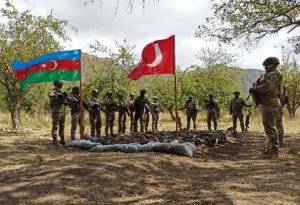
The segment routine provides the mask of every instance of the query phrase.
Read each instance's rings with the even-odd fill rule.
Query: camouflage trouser
[[[197,116],[197,113],[187,113],[187,130],[190,130],[190,122],[192,119],[193,123],[193,129],[196,130],[197,126],[197,120],[196,122],[197,118],[196,120]]]
[[[244,117],[243,113],[234,113],[232,114],[233,126],[233,127],[236,132],[237,126],[237,119],[239,119],[241,129],[244,133],[245,128],[244,121],[243,117]]]
[[[214,110],[208,110],[207,113],[207,120],[208,130],[211,130],[211,120],[213,120],[214,126],[214,130],[217,130],[217,112]]]
[[[130,132],[133,133],[134,127],[134,113],[130,113],[130,117],[129,115],[130,121]]]
[[[136,132],[137,132],[138,125],[138,121],[140,121],[140,131],[143,132],[144,132],[145,124],[145,114],[139,113],[136,112],[134,116],[134,126],[133,131]]]
[[[148,130],[150,119],[150,114],[151,113],[147,112],[145,114],[145,129],[146,133]]]
[[[113,113],[106,113],[106,120],[105,131],[105,135],[108,136],[108,129],[110,129],[110,133],[112,137],[113,135],[113,130],[115,115],[114,111]]]
[[[77,125],[80,125],[80,113],[75,112],[77,113],[72,113],[71,120],[71,140],[74,140],[75,138],[76,133]],[[84,118],[82,122],[82,127],[83,131],[82,131],[84,134]]]
[[[53,140],[56,140],[57,138],[57,132],[59,129],[59,135],[61,139],[61,141],[64,141],[64,135],[65,119],[65,112],[52,112],[52,130],[51,132]]]
[[[262,118],[264,129],[269,141],[269,145],[271,146],[275,146],[277,143],[278,132],[276,126],[277,117],[280,107],[276,106],[266,105],[260,105],[260,110]]]
[[[281,108],[277,115],[276,125],[278,132],[278,138],[277,138],[279,143],[281,144],[283,143],[283,139],[284,131],[282,121],[283,114],[283,110]]]
[[[127,114],[126,112],[122,113],[119,112],[118,119],[118,133],[125,133],[126,127],[126,114]]]
[[[89,116],[90,123],[91,129],[91,136],[94,137],[95,137],[95,132],[98,139],[99,138],[101,137],[101,124],[102,126],[101,116],[100,114],[96,114],[90,113]]]
[[[154,132],[158,130],[158,129],[157,126],[158,128],[159,116],[159,112],[154,112],[152,115],[152,131]]]

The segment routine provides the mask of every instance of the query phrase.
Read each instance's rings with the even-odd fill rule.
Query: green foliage
[[[280,70],[284,76],[284,84],[289,100],[290,107],[289,111],[290,113],[290,117],[295,117],[295,114],[297,110],[300,105],[300,67],[296,60],[292,57],[285,57],[284,56],[282,65],[280,66]]]
[[[272,35],[277,34],[282,30],[292,34],[289,40],[289,45],[292,45],[295,52],[300,52],[300,42],[299,29],[300,5],[298,0],[282,0],[278,1],[270,0],[212,0],[212,9],[213,13],[212,17],[208,17],[206,20],[206,24],[200,25],[195,34],[198,37],[205,37],[216,38],[225,44],[230,43],[234,40],[242,39],[244,44],[246,41],[247,43],[258,42],[263,38]]]
[[[62,49],[60,42],[71,40],[67,37],[65,29],[68,24],[66,20],[60,20],[54,17],[50,14],[45,17],[32,15],[28,10],[21,12],[16,9],[10,0],[6,0],[5,7],[0,10],[0,14],[3,18],[5,23],[0,24],[0,56],[1,54],[0,63],[0,87],[3,92],[6,106],[12,116],[17,110],[19,105],[24,106],[23,108],[28,111],[31,109],[34,99],[29,99],[30,94],[27,95],[25,99],[22,99],[25,93],[20,90],[17,80],[11,68],[14,58],[23,61],[27,61],[47,53],[53,52]],[[16,128],[16,126],[13,122],[13,127]],[[18,103],[23,100],[21,104]],[[28,94],[31,91],[27,91]],[[35,98],[39,99],[41,98],[37,97]]]

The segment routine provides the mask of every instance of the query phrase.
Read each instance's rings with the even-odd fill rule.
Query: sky
[[[75,49],[82,49],[83,52],[91,52],[89,45],[94,43],[96,39],[103,44],[113,49],[116,41],[121,42],[125,38],[130,45],[136,45],[135,52],[139,59],[144,46],[153,41],[166,38],[174,34],[176,39],[176,64],[182,68],[186,68],[192,64],[199,64],[199,61],[195,57],[201,48],[213,48],[217,45],[213,42],[208,42],[203,39],[197,38],[193,35],[197,29],[198,25],[205,22],[205,18],[211,15],[210,0],[147,0],[144,9],[140,0],[135,0],[132,13],[127,12],[128,0],[120,0],[117,12],[115,16],[116,7],[118,0],[96,0],[94,4],[89,3],[85,5],[88,0],[13,0],[16,7],[21,11],[28,9],[35,15],[47,16],[52,11],[52,15],[60,19],[68,20],[69,24],[78,29],[77,33],[68,28],[67,33],[73,41],[65,45],[66,50]],[[271,56],[282,57],[281,53],[280,45],[286,43],[287,36],[284,33],[276,36],[270,37],[262,41],[256,46],[249,51],[241,47],[236,47],[224,46],[224,49],[228,52],[238,56],[238,63],[240,67],[246,68],[263,69],[261,64],[265,58]],[[0,7],[2,8],[4,4],[5,0],[0,0]]]

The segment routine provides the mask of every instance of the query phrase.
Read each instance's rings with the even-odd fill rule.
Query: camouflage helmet
[[[214,97],[214,94],[213,93],[209,93],[208,96],[210,97]]]
[[[235,94],[239,95],[241,93],[238,91],[236,91],[232,94],[237,95]]]
[[[128,96],[133,97],[135,96],[135,93],[129,93],[131,94]]]
[[[155,96],[154,95],[153,100],[158,100],[158,98],[159,97]]]
[[[107,91],[106,94],[107,96],[111,96],[112,95],[112,91]]]
[[[64,81],[59,80],[61,81],[54,81],[53,84],[54,86],[59,85],[63,85],[64,83]]]
[[[146,88],[145,90],[144,88],[140,90],[140,93],[143,94],[147,93]]]
[[[263,63],[263,66],[268,66],[266,65],[272,64],[276,65],[280,64],[279,59],[275,57],[269,57],[265,59]]]
[[[192,99],[195,98],[191,95],[189,95],[188,99]]]
[[[120,92],[119,94],[118,92],[118,97],[124,97],[124,94]]]
[[[81,90],[80,89],[80,87],[78,86],[73,86],[72,89],[73,92]]]
[[[94,89],[90,92],[92,93],[96,93],[97,94],[98,93],[98,89]]]

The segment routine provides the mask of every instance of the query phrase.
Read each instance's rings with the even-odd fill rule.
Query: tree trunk
[[[11,112],[11,117],[13,128],[14,129],[18,129],[20,125],[19,120],[19,113],[16,109],[15,111]]]
[[[167,109],[170,114],[173,121],[175,121],[176,118],[174,113],[173,112],[172,108],[169,108]]]

